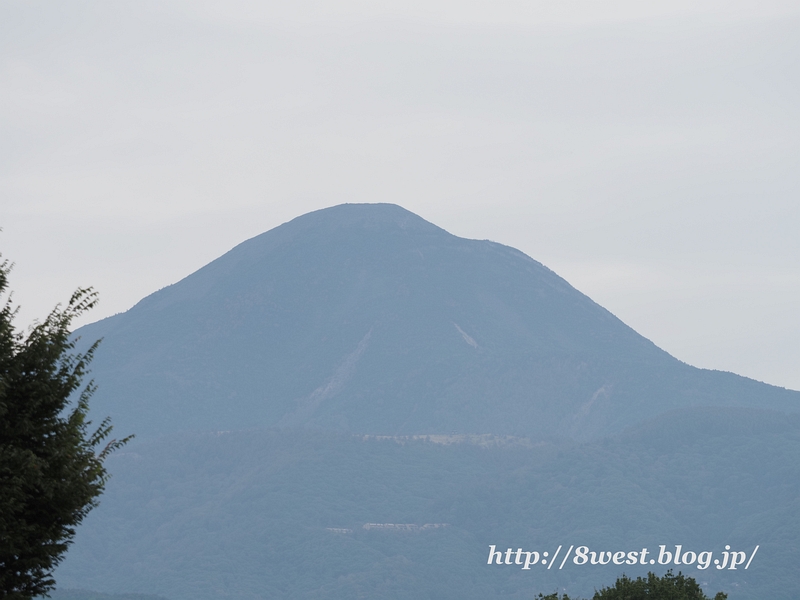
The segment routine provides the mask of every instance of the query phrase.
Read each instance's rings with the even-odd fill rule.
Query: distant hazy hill
[[[528,599],[560,587],[584,596],[619,577],[669,567],[644,565],[531,570],[486,564],[489,545],[551,551],[558,545],[587,545],[599,552],[681,544],[689,551],[760,550],[750,570],[684,569],[713,591],[725,589],[733,600],[796,600],[800,595],[796,571],[800,556],[800,415],[800,395],[731,374],[695,369],[669,356],[536,261],[505,245],[457,238],[395,205],[345,205],[308,214],[244,243],[187,278],[148,297],[127,312],[80,329],[84,343],[105,338],[92,369],[100,389],[93,403],[96,416],[111,415],[119,433],[136,432],[140,437],[108,461],[113,477],[98,509],[91,513],[56,576],[61,587],[164,595],[171,600],[263,599],[330,600],[475,600]]]
[[[671,357],[539,263],[520,252],[497,243],[458,238],[396,205],[341,205],[308,214],[247,241],[185,279],[150,296],[125,313],[80,329],[84,342],[105,338],[92,370],[100,389],[94,400],[95,415],[112,415],[119,432],[148,436],[188,430],[228,430],[255,427],[302,427],[376,434],[468,433],[594,439],[678,407],[737,406],[797,411],[800,395],[731,374],[695,369]]]
[[[622,574],[637,575],[652,569],[663,574],[667,566],[565,566],[565,570],[486,565],[489,545],[553,552],[558,545],[586,545],[599,552],[682,545],[685,551],[712,551],[720,559],[725,545],[749,553],[761,545],[749,570],[678,568],[714,591],[729,591],[731,600],[798,600],[800,593],[797,565],[800,558],[800,417],[753,409],[683,409],[597,442],[527,444],[522,440],[455,439],[450,445],[418,439],[384,439],[331,432],[284,430],[180,434],[134,443],[108,460],[113,477],[99,507],[88,518],[57,577],[60,586],[159,594],[173,600],[261,599],[376,600],[532,600],[537,593],[562,588],[585,597]]]

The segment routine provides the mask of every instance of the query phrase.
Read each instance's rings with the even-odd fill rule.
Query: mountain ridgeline
[[[183,280],[146,297],[129,311],[79,329],[83,344],[104,338],[92,370],[99,389],[93,402],[96,415],[113,415],[118,430],[148,437],[181,431],[230,430],[273,427],[317,429],[380,435],[447,434],[487,434],[589,440],[603,437],[671,410],[695,407],[744,407],[791,411],[800,409],[800,394],[727,373],[693,368],[665,353],[541,264],[517,250],[494,242],[459,238],[394,204],[340,205],[307,214],[245,242]]]
[[[135,432],[138,438],[108,460],[112,478],[99,506],[88,516],[56,577],[64,598],[110,598],[107,594],[151,594],[174,600],[264,599],[325,600],[487,600],[530,599],[557,589],[582,598],[621,575],[671,568],[664,563],[610,564],[611,552],[685,548],[692,552],[758,551],[749,569],[679,566],[709,589],[727,591],[731,600],[797,600],[800,590],[796,570],[800,555],[800,413],[800,394],[727,373],[696,369],[668,355],[542,265],[518,251],[496,243],[458,238],[395,205],[341,205],[308,214],[245,242],[187,278],[148,297],[127,312],[79,329],[82,345],[104,338],[92,368],[99,390],[93,400],[94,418],[111,416],[119,432]],[[605,563],[523,570],[518,564],[487,565],[489,547],[553,552],[558,546],[594,548],[608,557]]]

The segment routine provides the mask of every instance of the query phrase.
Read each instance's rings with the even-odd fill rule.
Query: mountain
[[[499,243],[458,238],[395,205],[341,205],[308,214],[247,241],[185,279],[144,299],[129,311],[79,329],[82,347],[103,337],[92,371],[100,390],[92,400],[95,420],[110,414],[119,433],[136,432],[137,438],[107,460],[112,478],[98,508],[90,513],[55,578],[64,590],[62,598],[105,598],[104,594],[151,594],[174,600],[266,599],[319,600],[486,600],[527,599],[559,589],[584,597],[621,576],[681,569],[713,593],[724,589],[732,600],[794,600],[800,596],[796,567],[800,559],[800,394],[727,373],[696,369],[668,355],[538,262]],[[554,553],[584,546],[607,557],[606,564],[565,562],[563,567],[486,564],[490,547]],[[611,564],[611,553],[649,550],[654,562],[662,547],[693,564]],[[725,562],[731,551],[751,557],[750,567],[718,568],[706,554],[706,569],[697,569],[701,551]]]
[[[686,407],[752,407],[795,412],[800,406],[800,394],[730,374],[693,368],[665,353],[541,264],[517,250],[497,243],[458,238],[400,207],[387,204],[345,205],[309,213],[245,242],[179,282],[150,295],[128,311],[78,330],[84,344],[104,338],[92,371],[99,388],[93,402],[95,415],[112,415],[118,431],[148,437],[183,431],[228,430],[256,427],[289,427],[390,435],[427,434],[486,434],[524,436],[536,439],[596,439],[671,410]]]

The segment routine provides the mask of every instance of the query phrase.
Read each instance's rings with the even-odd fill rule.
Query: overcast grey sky
[[[395,202],[460,236],[493,240],[519,248],[545,264],[671,354],[695,366],[727,370],[800,390],[800,4],[796,1],[643,2],[565,1],[318,1],[268,2],[0,0],[0,252],[16,264],[11,278],[21,325],[45,313],[79,286],[93,285],[101,292],[101,305],[85,322],[127,310],[142,297],[189,274],[242,241],[308,211],[344,202]]]

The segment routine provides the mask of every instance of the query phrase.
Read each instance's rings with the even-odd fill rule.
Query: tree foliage
[[[711,600],[705,595],[700,586],[693,578],[685,576],[680,572],[675,576],[670,569],[662,578],[651,572],[644,578],[639,576],[634,580],[624,575],[618,579],[613,587],[604,588],[596,592],[592,600]],[[727,594],[719,591],[712,600],[727,600]]]
[[[693,578],[685,576],[680,572],[675,576],[670,569],[663,577],[659,577],[655,573],[649,572],[646,578],[640,577],[631,579],[624,575],[617,579],[614,585],[595,592],[591,600],[711,600],[705,595],[700,586]],[[571,600],[568,595],[555,593],[544,595],[540,593],[534,600]],[[719,592],[712,598],[715,600],[727,600],[727,594]]]
[[[65,308],[56,307],[45,320],[34,324],[25,335],[16,331],[12,322],[16,312],[8,296],[0,310],[0,600],[21,600],[44,594],[53,588],[52,571],[63,557],[79,523],[96,504],[108,477],[103,462],[110,452],[124,444],[129,438],[121,440],[109,439],[112,429],[108,418],[92,431],[87,416],[90,396],[95,388],[91,382],[76,396],[99,341],[83,353],[77,353],[69,330],[72,320],[95,305],[97,294],[90,289],[78,289]],[[0,263],[0,296],[6,292],[10,267],[6,260]]]

